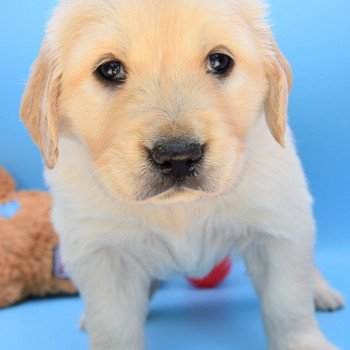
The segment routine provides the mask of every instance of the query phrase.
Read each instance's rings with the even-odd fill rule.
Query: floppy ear
[[[32,72],[23,97],[20,113],[22,120],[28,128],[32,138],[39,148],[43,156],[46,166],[51,169],[55,166],[58,156],[57,101],[59,96],[60,78],[55,60],[51,58],[45,42],[44,42],[38,57],[33,66]]]
[[[265,111],[266,121],[271,133],[277,142],[283,147],[285,143],[284,138],[287,122],[288,99],[290,91],[292,87],[293,81],[291,68],[288,62],[280,50],[271,33],[271,43],[272,53],[267,66],[267,73],[269,85],[269,90],[265,102]]]

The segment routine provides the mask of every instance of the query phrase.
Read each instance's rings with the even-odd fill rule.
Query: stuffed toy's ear
[[[288,99],[290,91],[292,87],[293,81],[291,68],[288,62],[280,50],[271,33],[272,56],[268,59],[267,70],[267,74],[269,85],[269,90],[265,102],[265,111],[266,121],[272,135],[281,146],[284,146],[284,138],[287,122]]]
[[[34,141],[40,149],[47,167],[51,169],[55,166],[58,156],[57,103],[59,94],[60,80],[57,64],[47,48],[46,42],[44,42],[38,57],[34,64],[30,78],[25,92],[22,101],[20,114],[23,121],[27,127]]]
[[[14,180],[12,177],[4,168],[0,167],[0,203],[7,200],[12,196],[15,191],[16,185]]]

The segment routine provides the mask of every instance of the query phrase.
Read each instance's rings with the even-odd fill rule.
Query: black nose
[[[158,142],[150,151],[151,158],[154,164],[161,169],[161,171],[164,175],[168,175],[177,178],[182,178],[188,176],[193,175],[198,161],[202,158],[203,148],[199,143],[177,140],[169,140],[167,141]]]

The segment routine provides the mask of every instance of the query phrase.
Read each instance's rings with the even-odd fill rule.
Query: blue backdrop
[[[290,101],[290,122],[295,133],[298,146],[315,200],[315,211],[319,229],[319,243],[317,257],[324,272],[346,295],[350,296],[349,271],[348,237],[350,212],[350,100],[350,0],[321,1],[317,0],[271,0],[271,18],[278,42],[293,67],[295,82]],[[265,349],[261,345],[264,341],[257,302],[249,282],[245,278],[239,261],[233,271],[233,283],[226,282],[216,292],[199,293],[190,289],[183,280],[172,282],[159,292],[151,305],[151,314],[147,324],[148,342],[152,349],[186,349],[178,341],[192,337],[192,343],[188,340],[188,349],[231,349],[226,340],[238,345],[237,349]],[[0,27],[0,165],[5,167],[16,177],[19,188],[45,188],[42,176],[42,163],[39,153],[19,119],[18,112],[22,92],[29,73],[29,67],[37,55],[44,32],[45,24],[56,1],[52,0],[14,0],[1,2]],[[31,302],[0,312],[0,349],[63,349],[68,339],[73,348],[85,348],[86,337],[76,332],[74,326],[81,308],[80,301],[75,299],[55,300],[45,302]],[[330,315],[319,314],[319,320],[328,335],[345,350],[350,348],[348,328],[350,313],[348,308],[343,311]],[[207,299],[202,306],[201,298]],[[210,338],[211,329],[214,337]]]

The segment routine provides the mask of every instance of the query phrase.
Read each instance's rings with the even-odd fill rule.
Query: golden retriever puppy
[[[314,303],[322,309],[337,309],[343,302],[338,293],[332,290],[313,266],[314,222],[311,207],[312,202],[287,123],[288,94],[292,83],[290,67],[276,44],[265,17],[265,5],[256,0],[66,0],[56,8],[24,96],[21,114],[47,165],[46,177],[53,193],[53,222],[60,235],[67,269],[80,290],[85,303],[86,323],[92,350],[139,350],[144,348],[144,325],[150,281],[177,273],[202,276],[235,246],[243,256],[260,298],[270,350],[336,350],[321,333],[314,315]]]

